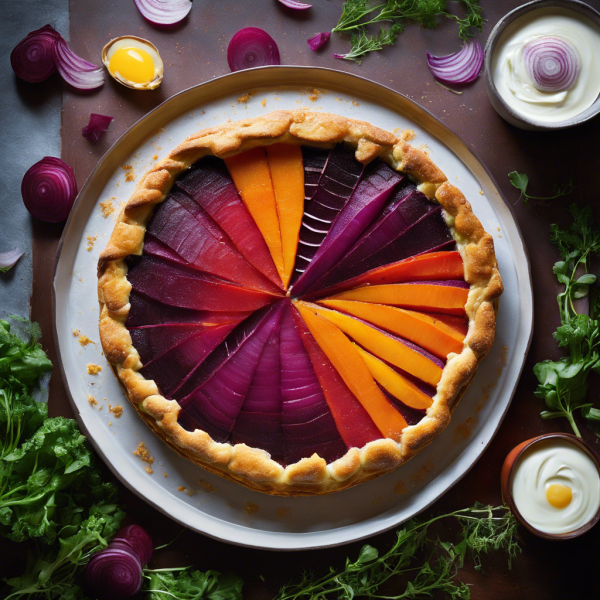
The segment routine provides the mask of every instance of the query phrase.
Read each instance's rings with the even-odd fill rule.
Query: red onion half
[[[579,72],[579,57],[577,52],[564,38],[556,36],[543,36],[525,45],[523,49],[523,57],[526,70],[534,85],[538,90],[548,92],[557,92],[567,90],[574,84]]]
[[[77,187],[74,173],[71,167],[58,158],[46,157],[32,166],[26,173],[22,181],[21,192],[25,206],[32,216],[42,221],[54,223],[61,222],[67,219],[77,194]]]
[[[102,135],[108,128],[114,117],[91,113],[88,125],[82,128],[82,134],[84,138],[93,143],[97,143]]]
[[[484,61],[484,53],[478,40],[474,39],[465,42],[462,48],[459,52],[449,55],[441,57],[434,56],[427,52],[427,62],[430,69],[435,78],[446,83],[457,84],[468,83],[476,79],[480,72]]]
[[[331,32],[323,32],[319,33],[312,37],[307,40],[307,42],[311,50],[316,52],[318,50],[328,42],[331,36]]]
[[[142,566],[135,552],[109,546],[91,557],[86,567],[86,582],[99,598],[106,600],[119,600],[135,595],[142,588]]]
[[[312,7],[312,5],[299,2],[295,0],[278,0],[281,4],[289,8],[296,10],[304,10],[308,9]]]
[[[253,27],[249,27],[240,30],[234,35],[229,44],[227,54],[227,58],[231,71],[236,71],[263,66],[280,64],[280,54],[276,43],[270,35],[262,29]]]
[[[188,15],[192,8],[192,4],[191,0],[133,0],[139,11],[146,20],[153,25],[160,27],[167,27],[179,23]]]
[[[49,24],[40,29],[29,33],[13,50],[10,57],[11,65],[17,77],[31,83],[36,83],[46,80],[56,69],[56,65],[53,54],[53,47],[56,40],[59,35]]]
[[[0,272],[5,273],[9,271],[17,262],[23,255],[23,252],[20,252],[16,246],[13,250],[1,253],[0,254]]]
[[[154,550],[152,539],[146,530],[142,527],[136,524],[132,524],[123,528],[117,532],[111,541],[110,546],[113,546],[118,543],[124,543],[130,546],[139,558],[140,562],[143,566],[147,565],[150,561]]]

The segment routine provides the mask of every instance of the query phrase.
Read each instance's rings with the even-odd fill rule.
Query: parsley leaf
[[[167,569],[155,570],[146,569],[144,572],[148,582],[144,587],[144,592],[150,600],[168,600],[172,598],[179,600],[242,600],[242,592],[243,580],[232,573],[222,574],[217,571],[200,572],[196,570],[180,569],[171,570]]]
[[[516,171],[512,171],[508,175],[511,184],[521,192],[517,204],[523,197],[525,206],[528,206],[530,200],[538,200],[545,201],[554,199],[572,193],[574,188],[571,178],[565,185],[555,187],[555,195],[546,197],[538,197],[527,194],[527,188],[530,180],[526,174],[521,174]]]

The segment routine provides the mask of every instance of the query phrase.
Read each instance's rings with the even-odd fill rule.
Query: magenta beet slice
[[[158,301],[172,306],[197,310],[222,311],[253,311],[273,301],[273,296],[262,291],[247,289],[206,274],[166,261],[150,257],[130,257],[128,261],[130,265],[127,277],[134,290]]]
[[[277,327],[271,334],[262,351],[251,383],[231,434],[232,444],[244,443],[251,447],[259,448],[268,451],[274,460],[283,461],[283,435],[281,419],[282,411],[282,405],[280,385],[280,354],[279,331]]]
[[[281,314],[282,302],[270,309],[265,317],[248,337],[234,349],[230,349],[229,355],[211,375],[197,388],[179,402],[182,408],[178,421],[185,427],[192,425],[205,431],[216,441],[222,442],[227,440],[247,394],[266,341],[277,328]]]
[[[163,304],[136,292],[132,290],[129,297],[130,309],[126,325],[128,329],[141,326],[168,323],[205,323],[218,324],[232,322],[240,322],[251,314],[250,312],[212,312],[183,309]]]
[[[294,285],[292,291],[294,296],[301,295],[311,288],[315,282],[337,264],[350,247],[365,230],[379,213],[394,190],[404,178],[379,160],[368,166],[364,175],[347,203],[336,217],[329,232],[310,263]]]
[[[326,401],[309,357],[302,343],[301,334],[291,313],[291,307],[287,307],[282,315],[280,334],[282,416],[285,463],[291,464],[316,452],[329,463],[344,455],[347,449],[338,431],[334,420]]]
[[[229,237],[243,257],[278,287],[283,287],[265,242],[253,219],[243,203],[222,160],[207,156],[185,173],[177,182],[177,186],[186,192],[220,227]]]
[[[203,324],[185,323],[174,323],[176,324],[154,325],[148,325],[130,329],[131,341],[138,352],[143,363],[147,363],[182,342],[186,339],[195,334],[206,330],[207,326]]]
[[[144,239],[143,255],[169,261],[192,268],[190,264],[173,250],[147,232],[146,233]]]
[[[147,227],[147,233],[162,243],[192,266],[204,272],[253,288],[276,293],[280,290],[241,256],[229,238],[205,211],[183,192],[176,189],[170,197],[158,206]],[[194,206],[193,212],[187,209]]]
[[[312,200],[305,202],[303,218],[299,236],[299,242],[296,260],[296,265],[292,281],[296,281],[304,271],[322,243],[338,213],[344,206],[354,191],[363,172],[364,166],[355,159],[353,151],[338,145],[330,153],[322,175]]]
[[[305,192],[305,202],[312,200],[317,188],[329,156],[330,150],[328,150],[306,146],[302,146],[302,153],[304,170]]]
[[[172,392],[198,364],[202,363],[207,356],[220,344],[236,325],[235,322],[211,327],[204,327],[197,333],[185,339],[180,343],[172,347],[144,365],[140,372],[146,379],[154,380],[164,396],[169,396]]]

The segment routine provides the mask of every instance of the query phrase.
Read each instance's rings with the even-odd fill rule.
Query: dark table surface
[[[258,26],[269,32],[279,45],[282,64],[321,66],[352,72],[389,86],[419,103],[460,135],[489,168],[522,230],[529,251],[535,295],[535,320],[533,341],[522,376],[504,423],[485,453],[468,475],[427,511],[429,515],[472,505],[476,501],[501,504],[499,470],[506,454],[517,443],[544,432],[569,430],[565,421],[543,421],[539,415],[543,403],[533,395],[536,383],[531,367],[539,360],[561,356],[551,335],[559,322],[556,298],[559,289],[551,270],[558,254],[549,241],[549,224],[566,221],[566,204],[571,201],[591,205],[600,221],[600,182],[600,118],[573,129],[554,133],[525,132],[509,125],[496,114],[488,100],[481,78],[457,96],[435,84],[427,68],[425,50],[438,54],[451,53],[460,47],[455,24],[448,21],[432,31],[409,26],[394,46],[368,56],[361,65],[333,59],[332,52],[344,52],[348,40],[333,34],[330,44],[317,54],[309,51],[305,40],[316,32],[332,29],[341,13],[342,0],[316,0],[311,10],[299,15],[272,0],[238,1],[195,0],[189,18],[173,31],[161,31],[144,22],[131,1],[70,0],[70,46],[83,57],[98,64],[101,47],[111,38],[123,35],[137,35],[151,40],[159,48],[165,64],[165,82],[152,93],[128,90],[109,78],[103,87],[87,96],[64,88],[62,118],[62,158],[73,167],[80,187],[109,146],[138,119],[176,92],[229,72],[226,58],[227,42],[241,27]],[[490,557],[483,574],[467,566],[459,577],[470,585],[473,599],[600,598],[600,581],[597,577],[600,537],[600,526],[578,539],[558,544],[540,540],[522,530],[523,553],[509,572],[504,556]],[[279,553],[234,547],[186,530],[159,558],[161,564],[193,564],[200,569],[234,570],[246,580],[245,598],[271,598],[282,583],[298,575],[303,568],[326,570],[329,565],[341,565],[347,555],[355,556],[361,543],[322,551]],[[42,325],[44,347],[55,364],[57,359],[53,341],[50,295],[54,258],[63,226],[34,223],[32,318]],[[150,530],[158,545],[171,540],[182,528],[123,487],[119,486],[128,513]],[[512,170],[528,173],[534,195],[551,195],[555,184],[574,178],[575,190],[569,198],[526,207],[506,177]],[[79,133],[91,112],[115,116],[111,132],[94,148]],[[483,46],[493,26],[507,12],[522,3],[514,0],[481,0],[487,21],[480,39]],[[50,379],[50,414],[74,416],[57,368]],[[392,531],[369,540],[374,545],[384,549],[393,539]],[[598,380],[592,380],[589,395],[598,400]],[[599,441],[583,426],[583,437],[595,445]],[[600,0],[589,0],[599,10]]]

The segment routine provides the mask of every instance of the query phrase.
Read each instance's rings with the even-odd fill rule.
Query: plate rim
[[[510,407],[523,372],[533,336],[534,315],[533,288],[530,258],[521,229],[512,207],[504,198],[495,179],[476,151],[469,147],[455,131],[440,120],[428,110],[407,96],[389,87],[362,76],[323,67],[280,65],[260,67],[226,74],[184,89],[166,99],[131,125],[107,150],[90,173],[78,193],[62,232],[55,256],[51,294],[52,328],[58,366],[68,399],[78,425],[104,463],[120,483],[158,511],[191,530],[216,540],[238,546],[273,551],[295,551],[332,548],[363,540],[390,530],[400,525],[403,520],[377,525],[367,534],[350,536],[343,540],[324,544],[302,544],[291,546],[268,545],[244,542],[203,530],[180,519],[139,491],[121,475],[111,461],[107,458],[97,442],[87,429],[69,386],[61,355],[57,323],[57,304],[56,281],[64,243],[82,199],[93,184],[96,174],[109,159],[111,154],[130,134],[138,126],[181,96],[201,87],[217,84],[228,77],[234,79],[250,72],[292,70],[306,73],[305,85],[310,86],[310,72],[330,72],[381,88],[394,95],[399,96],[422,112],[439,127],[462,145],[465,152],[471,155],[483,170],[511,217],[526,260],[524,266],[527,272],[531,317],[530,327],[521,365],[509,398],[495,428],[486,442],[482,443],[477,456],[452,483],[414,513],[411,519],[429,508],[465,477],[480,459],[498,432]],[[275,537],[284,536],[300,539],[322,532],[295,533],[291,532],[259,531]],[[460,156],[455,153],[439,135],[425,128],[434,137],[454,154],[477,179],[471,169]],[[356,524],[340,526],[332,531],[354,528]],[[242,532],[248,528],[234,524],[228,524]],[[211,518],[221,521],[218,517],[207,515]],[[281,85],[296,85],[285,83]]]

